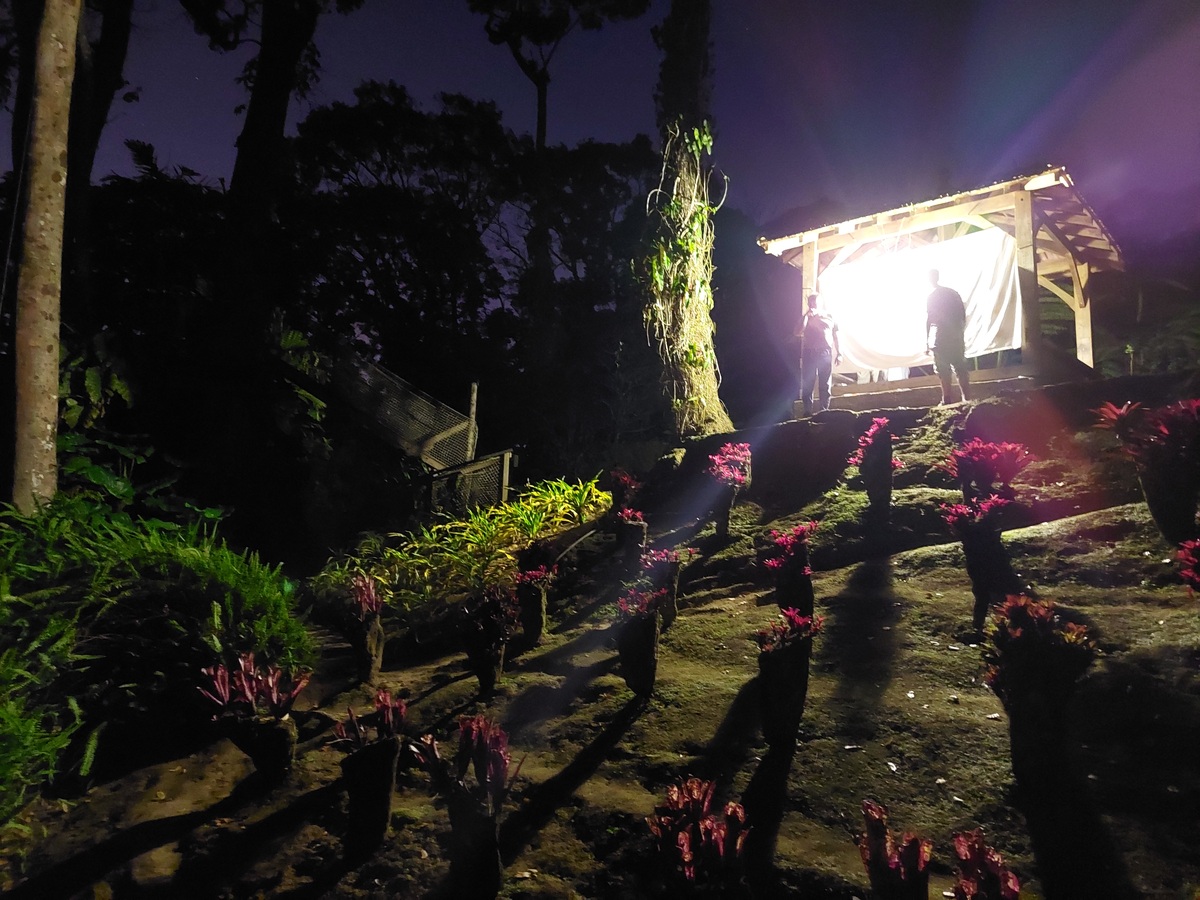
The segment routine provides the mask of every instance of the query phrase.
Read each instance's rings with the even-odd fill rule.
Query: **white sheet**
[[[990,228],[956,239],[910,249],[869,260],[829,267],[819,276],[818,291],[838,325],[842,360],[839,371],[888,369],[932,364],[932,356],[925,351],[926,299],[931,289],[926,273],[932,268],[939,269],[942,284],[962,294],[967,310],[965,337],[967,358],[1021,346],[1021,318],[1014,240],[999,228]]]

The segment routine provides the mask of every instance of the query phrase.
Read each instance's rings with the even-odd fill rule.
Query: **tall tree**
[[[720,374],[714,347],[712,274],[713,216],[719,204],[711,201],[708,187],[714,173],[706,158],[711,154],[712,134],[707,112],[711,90],[710,42],[711,0],[673,0],[668,15],[652,35],[664,55],[655,97],[663,156],[662,176],[658,187],[650,196],[649,206],[657,216],[657,226],[644,267],[648,293],[645,314],[647,333],[656,341],[664,367],[664,382],[675,412],[675,427],[680,438],[733,430],[732,422],[719,396]]]
[[[123,73],[132,26],[133,0],[85,0],[79,20],[74,81],[71,98],[69,145],[71,164],[68,174],[63,297],[64,314],[80,332],[88,332],[91,310],[88,278],[90,263],[89,187],[100,138],[116,94],[127,85]],[[37,39],[45,0],[23,0],[0,13],[0,100],[12,100],[13,126],[10,134],[12,153],[19,186],[25,183],[23,166],[28,147]],[[137,99],[137,90],[126,92],[127,101]],[[18,214],[25,199],[18,198]]]
[[[83,0],[47,0],[39,31],[29,151],[29,201],[26,208],[22,260],[18,277],[16,336],[16,415],[13,499],[19,510],[29,513],[54,496],[57,488],[56,436],[57,432],[61,274],[67,176],[67,149],[71,91],[74,78],[76,39]]]
[[[537,95],[537,114],[532,157],[525,166],[526,190],[529,200],[525,242],[528,259],[522,290],[540,330],[536,340],[552,355],[561,352],[559,313],[553,305],[555,273],[552,243],[555,189],[546,166],[547,102],[551,62],[563,40],[575,29],[599,30],[605,23],[631,19],[644,14],[649,7],[649,0],[468,0],[471,10],[486,15],[485,29],[492,43],[507,47],[518,66],[535,87]]]
[[[303,477],[304,444],[278,424],[280,405],[290,405],[295,394],[279,352],[279,336],[273,327],[278,310],[289,305],[298,291],[278,207],[285,192],[286,114],[292,98],[305,93],[317,77],[319,56],[313,39],[321,16],[334,11],[344,13],[360,7],[363,0],[180,0],[196,29],[214,49],[229,50],[247,43],[259,48],[240,78],[250,90],[228,195],[226,242],[214,283],[213,300],[193,329],[193,346],[203,355],[188,361],[194,379],[184,400],[193,404],[196,432],[193,446],[203,449],[206,489],[234,506],[228,534],[270,552],[279,552],[287,542],[278,523],[296,521],[294,481]]]
[[[93,233],[90,222],[91,174],[98,144],[114,98],[125,85],[123,70],[131,26],[132,0],[85,0],[79,20],[75,74],[71,95],[68,155],[71,161],[67,175],[61,306],[64,336],[82,349],[98,333],[91,289],[91,249]],[[6,224],[13,228],[7,246],[20,247],[28,182],[27,161],[39,31],[45,0],[0,3],[0,101],[12,104],[11,148],[14,165]],[[12,346],[14,325],[10,309],[0,309],[0,385],[14,383]],[[0,401],[0,433],[11,434],[14,420],[13,394],[6,391]],[[11,472],[13,464],[11,441],[0,452],[0,469]],[[5,296],[15,293],[16,266],[4,270]],[[137,91],[128,91],[125,99],[136,99]]]
[[[314,327],[379,358],[383,364],[436,395],[449,388],[447,399],[465,397],[470,382],[478,380],[502,347],[485,339],[488,330],[510,316],[501,258],[507,217],[511,217],[512,169],[516,141],[493,104],[442,94],[438,109],[428,112],[418,108],[403,86],[367,82],[356,89],[356,102],[315,109],[300,125],[293,146],[306,192],[298,202],[290,243],[300,250],[301,289]]]
[[[550,81],[550,64],[563,39],[577,27],[586,30],[599,30],[604,23],[635,18],[645,13],[651,0],[468,0],[471,11],[487,15],[485,28],[491,43],[507,47],[522,72],[533,84],[537,93],[537,120],[534,145],[539,151],[546,146],[548,89]]]

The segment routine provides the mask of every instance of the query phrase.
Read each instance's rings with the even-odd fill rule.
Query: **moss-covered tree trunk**
[[[733,424],[719,396],[720,374],[714,347],[712,275],[713,215],[720,204],[711,200],[708,186],[714,172],[705,159],[711,152],[712,142],[708,111],[710,93],[710,37],[711,3],[707,0],[674,0],[662,25],[654,30],[655,41],[664,53],[656,94],[657,117],[663,148],[663,166],[659,186],[650,196],[648,207],[656,226],[644,270],[649,295],[644,312],[648,337],[657,345],[664,367],[664,386],[673,405],[676,432],[681,438],[733,431]]]

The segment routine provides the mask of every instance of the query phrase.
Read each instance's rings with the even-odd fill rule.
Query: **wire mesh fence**
[[[434,511],[456,515],[464,514],[469,509],[506,502],[509,488],[509,475],[512,457],[511,451],[504,451],[430,474],[429,508]]]
[[[335,368],[334,378],[337,388],[353,407],[373,420],[382,437],[411,455],[419,458],[434,469],[441,470],[467,463],[473,458],[476,438],[475,425],[469,417],[425,394],[386,370],[367,361],[342,359]]]

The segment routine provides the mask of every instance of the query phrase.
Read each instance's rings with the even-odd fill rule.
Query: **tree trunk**
[[[70,169],[68,179],[64,266],[63,309],[65,320],[86,338],[96,333],[96,316],[91,291],[91,177],[99,141],[108,119],[114,97],[125,84],[123,73],[130,35],[133,0],[109,0],[102,7],[103,18],[96,44],[89,43],[83,28],[78,37],[75,83],[71,101],[71,124],[69,140]]]
[[[74,77],[76,39],[83,0],[47,0],[39,33],[28,164],[29,198],[25,219],[22,260],[18,274],[16,341],[16,411],[13,498],[19,510],[28,514],[53,497],[57,487],[56,447],[58,403],[59,342],[63,236],[67,173],[67,145],[71,90]]]
[[[226,250],[217,284],[218,303],[209,306],[191,344],[202,349],[204,359],[193,363],[193,380],[182,399],[194,409],[194,446],[203,463],[196,473],[209,491],[219,490],[233,510],[227,533],[240,542],[257,546],[265,555],[283,557],[303,544],[301,497],[293,485],[304,476],[298,439],[284,434],[278,426],[278,401],[288,389],[278,373],[267,341],[272,311],[287,300],[292,270],[286,259],[287,249],[274,214],[279,197],[287,108],[297,85],[302,57],[314,34],[322,5],[320,0],[276,0],[263,4],[259,54],[244,126],[240,134],[228,198],[229,210]]]

